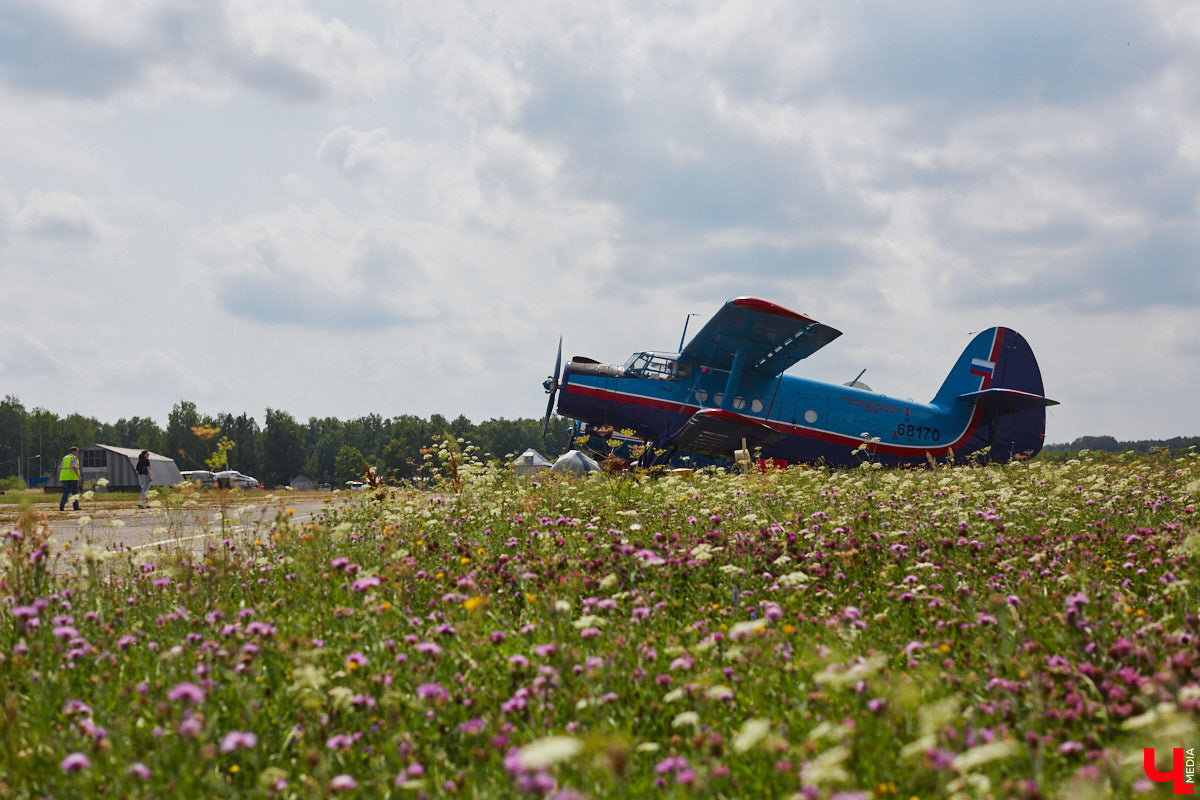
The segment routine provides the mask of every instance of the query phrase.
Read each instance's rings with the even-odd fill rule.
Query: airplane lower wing
[[[785,435],[765,425],[728,411],[710,408],[701,410],[692,416],[664,446],[695,452],[727,456],[741,448],[743,439],[750,450],[760,446],[768,446],[782,439]]]
[[[1041,395],[1008,388],[991,388],[981,391],[958,395],[958,399],[995,411],[1010,411],[1058,405],[1058,401],[1051,400]]]

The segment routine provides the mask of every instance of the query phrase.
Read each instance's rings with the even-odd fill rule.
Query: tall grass
[[[838,798],[1126,797],[1167,791],[1144,778],[1142,749],[1194,747],[1200,693],[1196,502],[1200,471],[1193,453],[914,471],[805,469],[744,476],[699,472],[691,478],[520,479],[444,445],[429,461],[443,472],[453,457],[457,493],[366,492],[312,523],[296,524],[286,510],[246,536],[216,540],[202,552],[88,552],[73,578],[53,574],[57,532],[31,511],[5,536],[0,606],[0,797],[442,797],[769,797]]]

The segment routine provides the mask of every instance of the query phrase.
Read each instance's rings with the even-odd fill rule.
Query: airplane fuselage
[[[854,387],[787,375],[729,385],[728,372],[678,363],[672,376],[670,369],[658,369],[651,378],[631,369],[574,361],[564,371],[558,410],[561,415],[598,425],[634,431],[636,435],[653,442],[671,442],[682,425],[703,409],[720,410],[721,420],[767,426],[779,435],[776,441],[761,446],[761,456],[791,462],[821,462],[832,465],[854,465],[868,460],[890,465],[919,464],[957,458],[996,444],[994,431],[980,405],[955,400],[943,405],[902,399]],[[981,392],[991,387],[993,373],[986,367],[971,369],[976,384],[965,387]],[[998,328],[987,359],[978,359],[982,364],[996,363],[1006,330]],[[690,448],[700,452],[717,453],[702,440]],[[669,360],[664,354],[635,354],[630,363],[642,355]],[[1005,461],[1012,453],[996,453]]]
[[[973,456],[989,462],[1036,455],[1044,441],[1045,407],[1055,402],[1044,397],[1040,373],[1028,343],[1014,330],[992,327],[974,336],[931,401],[919,402],[876,393],[859,385],[840,385],[785,374],[785,370],[840,335],[838,331],[785,308],[754,298],[738,298],[727,303],[679,353],[637,352],[623,365],[607,365],[578,356],[545,384],[548,392],[558,392],[558,414],[590,424],[629,431],[653,444],[650,452],[679,450],[727,457],[743,447],[758,451],[762,457],[791,462],[821,462],[832,465],[853,465],[868,461],[888,465],[918,465]]]
[[[973,437],[976,407],[942,408],[849,387],[784,374],[734,395],[727,407],[723,400],[724,383],[719,375],[688,382],[670,382],[634,377],[612,378],[573,375],[568,364],[558,406],[559,414],[596,425],[633,430],[638,436],[654,442],[667,441],[677,428],[702,409],[718,408],[769,427],[786,436],[779,441],[763,448],[762,456],[792,462],[824,462],[833,465],[855,464],[868,459],[894,463],[925,463],[929,456],[939,459],[965,450]],[[866,442],[871,454],[858,449]]]

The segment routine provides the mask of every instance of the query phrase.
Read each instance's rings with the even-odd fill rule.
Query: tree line
[[[285,411],[267,408],[261,425],[246,413],[201,414],[193,402],[183,400],[172,407],[165,430],[152,419],[137,417],[107,423],[75,413],[64,417],[42,408],[26,409],[16,396],[7,396],[0,403],[0,480],[52,474],[71,445],[102,444],[148,450],[173,458],[181,470],[203,469],[222,437],[232,442],[227,451],[227,467],[252,476],[268,487],[286,484],[299,475],[338,486],[363,476],[363,463],[373,466],[381,478],[402,481],[413,479],[424,462],[422,451],[438,436],[450,435],[475,445],[488,458],[503,459],[533,447],[552,458],[569,448],[570,422],[554,416],[543,443],[540,419],[491,419],[476,425],[462,415],[450,421],[437,413],[426,419],[407,414],[387,419],[375,413],[349,420],[313,417],[302,423]]]
[[[1114,437],[1106,435],[1102,436],[1083,436],[1065,444],[1046,444],[1042,451],[1047,454],[1062,453],[1073,453],[1083,450],[1107,452],[1127,452],[1148,453],[1154,450],[1165,448],[1172,450],[1181,450],[1193,446],[1200,446],[1200,436],[1183,437],[1179,436],[1163,440],[1143,440],[1119,441]]]

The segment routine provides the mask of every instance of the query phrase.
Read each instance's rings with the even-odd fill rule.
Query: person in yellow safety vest
[[[71,446],[68,454],[63,457],[61,463],[59,477],[63,487],[63,493],[60,502],[60,511],[64,510],[66,502],[73,496],[73,510],[80,511],[79,498],[81,479],[81,470],[78,455],[79,450],[78,446]]]

